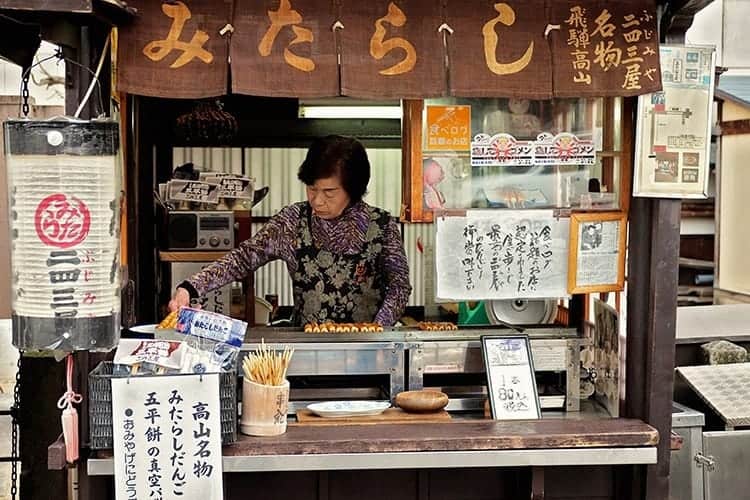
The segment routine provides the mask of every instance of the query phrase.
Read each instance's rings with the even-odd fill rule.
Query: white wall
[[[37,105],[48,106],[64,106],[64,95],[65,89],[64,85],[65,63],[55,58],[43,62],[38,66],[32,69],[29,85],[29,92]],[[21,67],[0,59],[0,95],[21,95]],[[35,58],[35,63],[53,55],[57,47],[47,42],[43,42]]]
[[[707,45],[715,45],[717,49],[717,65],[730,68],[728,74],[735,75],[750,74],[750,53],[747,49],[750,44],[750,30],[747,29],[747,25],[750,20],[750,0],[715,0],[696,14],[692,25],[686,34],[686,44]]]

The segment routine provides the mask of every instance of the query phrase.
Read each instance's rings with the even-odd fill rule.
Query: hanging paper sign
[[[471,106],[428,106],[426,108],[426,136],[424,150],[429,151],[468,151],[470,146],[471,126]]]
[[[223,498],[219,381],[219,374],[200,375],[112,378],[112,399],[115,493],[116,500],[147,498],[217,500]]]
[[[169,201],[184,201],[204,203],[217,204],[219,200],[219,185],[210,183],[197,181],[171,180],[168,184],[168,197]]]
[[[552,211],[530,210],[507,211],[487,210],[467,211],[466,216],[447,216],[437,218],[436,244],[437,298],[444,300],[477,300],[531,298],[546,298],[567,296],[567,273],[569,220],[556,218]]]
[[[537,139],[533,141],[519,140],[509,134],[502,133],[493,135],[483,134],[477,134],[471,144],[471,166],[524,166],[547,165],[594,165],[596,161],[596,146],[592,140],[583,140],[570,133],[561,133],[554,136],[546,132],[538,135]]]

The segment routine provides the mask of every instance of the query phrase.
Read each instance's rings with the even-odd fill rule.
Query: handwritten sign
[[[200,376],[185,376],[134,377],[112,380],[113,432],[116,500],[126,500],[143,498],[184,499],[221,499],[223,489],[219,389],[219,374],[205,374]]]
[[[482,343],[487,379],[490,404],[493,419],[503,420],[526,419],[537,419],[541,417],[535,378],[528,336],[482,336]]]
[[[205,203],[217,204],[219,196],[219,185],[198,181],[170,180],[167,187],[169,201],[185,201]]]
[[[426,106],[426,139],[425,150],[432,151],[469,151],[471,127],[471,106]]]
[[[473,210],[460,217],[438,217],[437,222],[436,241],[437,297],[444,300],[479,300],[521,298],[545,298],[567,296],[568,238],[569,220],[555,218],[552,211],[526,210],[509,211]]]
[[[617,89],[620,95],[636,95],[661,89],[661,79],[659,68],[657,19],[653,10],[653,2],[608,2],[596,5],[589,2],[567,0],[554,3],[552,15],[562,28],[551,36],[554,66],[555,95],[570,96],[606,95],[606,88]]]
[[[299,97],[330,97],[342,95],[367,99],[422,98],[450,95],[466,97],[521,97],[529,99],[574,96],[636,95],[661,89],[654,0],[607,1],[589,0],[508,0],[501,2],[476,2],[469,4],[464,0],[358,1],[340,0],[334,8],[329,0],[281,0],[277,2],[188,0],[169,2],[130,0],[140,14],[121,31],[118,89],[123,92],[170,97],[204,97],[226,93],[227,61],[231,59],[231,92],[252,95]],[[229,22],[233,28],[230,36],[224,28]]]

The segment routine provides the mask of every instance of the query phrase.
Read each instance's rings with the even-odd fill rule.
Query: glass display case
[[[620,158],[623,135],[621,131],[622,99],[581,98],[538,101],[523,99],[492,98],[474,99],[443,98],[423,100],[421,123],[421,160],[423,200],[424,210],[479,208],[539,208],[620,209]]]

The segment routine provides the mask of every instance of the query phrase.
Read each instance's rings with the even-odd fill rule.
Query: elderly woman
[[[311,146],[297,176],[306,186],[307,201],[285,207],[266,224],[256,235],[245,241],[237,248],[178,286],[169,305],[171,310],[188,305],[190,300],[246,276],[268,262],[278,259],[285,261],[293,282],[295,324],[330,321],[342,323],[376,322],[384,326],[392,326],[403,314],[411,291],[406,256],[397,223],[386,211],[370,206],[362,200],[370,178],[370,164],[364,147],[355,139],[338,136],[329,136],[316,140]]]

